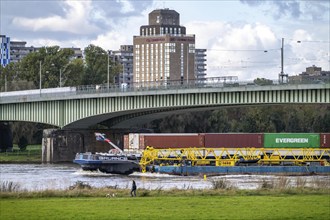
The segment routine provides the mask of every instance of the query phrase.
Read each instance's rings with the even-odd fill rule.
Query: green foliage
[[[114,76],[121,72],[122,72],[122,65],[108,58],[108,52],[101,48],[101,47],[91,44],[84,49],[85,55],[85,64],[84,73],[82,77],[81,85],[102,84],[106,84],[108,79],[108,70],[109,72],[109,83],[114,83]],[[107,66],[109,61],[109,68]]]
[[[17,147],[14,146],[13,151],[11,152],[4,152],[0,153],[0,161],[3,163],[19,163],[24,162],[24,163],[28,162],[33,163],[40,163],[42,159],[42,152],[41,147],[40,145],[34,146],[36,145],[28,145],[26,149],[27,150],[22,151]]]
[[[18,146],[21,151],[25,151],[28,144],[28,141],[25,136],[23,136],[19,139]]]
[[[268,79],[262,78],[258,78],[254,80],[254,84],[262,86],[268,85],[272,85],[273,83],[273,81]]]
[[[266,133],[295,132],[310,132],[312,133],[329,132],[330,128],[330,105],[268,105],[270,106],[248,107],[225,107],[217,110],[182,114],[178,115],[172,115],[165,118],[154,121],[148,126],[158,132],[184,132],[188,133],[217,132],[223,133],[230,132],[238,132],[255,133],[259,132]]]

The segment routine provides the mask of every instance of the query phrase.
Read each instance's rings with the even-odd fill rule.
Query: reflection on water
[[[30,190],[61,189],[66,189],[78,181],[81,181],[95,187],[105,187],[103,186],[122,188],[130,188],[132,179],[134,178],[139,188],[150,189],[169,189],[173,188],[182,189],[186,189],[190,188],[197,189],[207,189],[212,187],[212,180],[216,180],[224,178],[233,186],[240,189],[255,189],[259,187],[263,181],[273,181],[278,178],[278,176],[270,175],[226,175],[207,177],[205,181],[203,176],[177,176],[165,174],[149,173],[134,173],[128,176],[100,173],[102,172],[92,172],[82,171],[79,166],[72,164],[0,164],[0,181],[11,181],[19,184],[22,189]],[[303,176],[304,179],[308,185],[314,184],[315,180],[330,183],[330,176]],[[290,178],[290,184],[294,185],[299,177],[291,176]]]

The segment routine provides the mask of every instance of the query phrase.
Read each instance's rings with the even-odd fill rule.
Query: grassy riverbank
[[[41,163],[42,157],[42,153],[41,146],[39,145],[30,145],[28,146],[27,146],[26,150],[22,151],[16,146],[14,146],[12,152],[1,152],[0,155],[0,163]]]
[[[328,183],[321,184],[316,181],[312,187],[307,187],[304,183],[303,179],[293,187],[286,184],[287,177],[270,184],[261,184],[260,189],[250,190],[240,190],[230,186],[227,181],[220,180],[212,183],[212,189],[175,189],[167,190],[159,189],[153,190],[139,189],[135,198],[130,197],[130,190],[111,187],[95,188],[86,183],[78,182],[65,190],[26,191],[20,189],[19,185],[12,182],[2,182],[0,189],[0,219],[80,219],[206,219],[316,219],[321,220],[330,217],[330,189]]]
[[[320,220],[329,218],[330,210],[329,205],[330,199],[328,194],[315,195],[311,194],[304,195],[304,194],[295,195],[287,194],[255,195],[223,195],[222,193],[211,195],[174,195],[170,193],[172,195],[164,195],[140,197],[132,198],[128,196],[107,198],[105,196],[101,197],[42,198],[13,198],[1,199],[0,203],[1,210],[0,215],[0,219],[22,219],[26,220],[31,219],[99,219],[300,219],[316,219]]]

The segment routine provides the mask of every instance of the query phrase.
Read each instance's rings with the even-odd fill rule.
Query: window
[[[189,53],[195,53],[195,44],[189,44]]]

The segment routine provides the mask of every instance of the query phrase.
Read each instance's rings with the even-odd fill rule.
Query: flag
[[[105,135],[106,134],[99,133],[95,133],[96,139],[98,141],[103,141],[109,143],[111,142],[110,139],[106,138]]]

